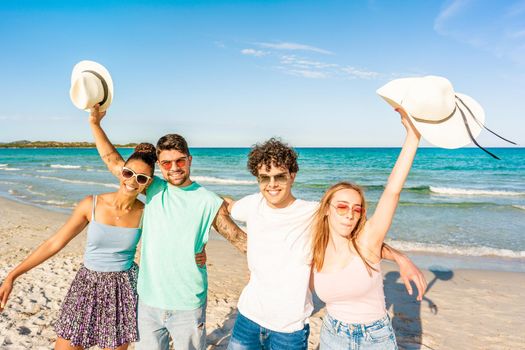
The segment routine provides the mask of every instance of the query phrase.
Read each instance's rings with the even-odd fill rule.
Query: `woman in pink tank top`
[[[380,269],[381,251],[384,239],[389,229],[399,200],[400,194],[413,162],[419,144],[420,136],[403,110],[398,109],[407,134],[403,147],[386,185],[373,216],[366,218],[366,204],[362,188],[344,181],[329,188],[322,199],[313,223],[313,281],[317,295],[326,303],[327,314],[323,321],[320,344],[320,349],[398,349],[391,323],[385,305],[382,274]]]

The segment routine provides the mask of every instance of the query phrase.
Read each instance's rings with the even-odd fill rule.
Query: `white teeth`
[[[280,191],[268,191],[268,192],[271,196],[275,196],[279,194]]]
[[[129,190],[134,190],[137,189],[128,185],[126,185],[126,188]]]

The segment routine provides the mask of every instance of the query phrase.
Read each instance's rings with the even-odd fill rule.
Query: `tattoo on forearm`
[[[214,228],[225,238],[234,246],[242,252],[246,254],[247,248],[247,238],[246,233],[239,228],[233,221],[229,215],[224,213],[219,212],[215,220],[214,224]]]
[[[117,153],[117,152],[115,149],[103,155],[101,155],[101,158],[105,160],[107,160],[105,159],[109,160],[109,157],[113,154]]]

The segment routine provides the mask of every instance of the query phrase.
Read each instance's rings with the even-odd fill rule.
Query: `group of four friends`
[[[363,190],[353,183],[341,182],[329,188],[319,202],[301,200],[292,194],[292,186],[299,170],[295,149],[273,138],[252,147],[248,157],[248,167],[259,183],[259,192],[234,201],[222,198],[190,179],[192,158],[186,140],[178,134],[168,134],[159,139],[156,146],[144,143],[137,146],[126,162],[111,143],[100,124],[106,113],[96,106],[91,110],[89,121],[99,154],[109,169],[121,182],[116,192],[88,196],[79,202],[70,218],[62,227],[8,274],[0,288],[1,311],[5,307],[15,279],[60,251],[71,240],[88,226],[84,260],[63,302],[55,328],[57,335],[56,349],[82,349],[94,346],[110,349],[125,349],[134,341],[136,349],[169,349],[170,337],[176,350],[206,349],[205,318],[208,282],[203,251],[212,226],[234,246],[247,254],[250,278],[239,299],[237,316],[228,347],[232,350],[271,349],[308,349],[309,319],[313,309],[312,294],[314,290],[326,306],[320,340],[320,349],[398,349],[385,302],[380,261],[386,259],[396,261],[410,295],[413,281],[418,290],[417,300],[421,300],[427,284],[421,272],[406,256],[383,243],[392,221],[403,185],[407,177],[418,147],[420,135],[402,109],[397,110],[406,129],[406,139],[373,215],[368,215]],[[140,240],[140,271],[133,259]],[[246,222],[246,234],[233,220]],[[160,166],[162,178],[154,175],[155,164]],[[136,198],[141,193],[146,195],[146,204]]]

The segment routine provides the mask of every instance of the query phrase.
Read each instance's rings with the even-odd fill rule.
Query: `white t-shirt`
[[[243,315],[262,326],[274,331],[290,333],[302,329],[313,311],[312,297],[309,288],[311,253],[311,222],[319,203],[296,199],[290,206],[280,209],[276,209],[269,207],[261,192],[253,195],[249,195],[234,203],[231,213],[233,219],[246,222],[248,239],[247,244],[247,252],[248,266],[251,273],[250,280],[244,289],[239,299],[238,308]]]

